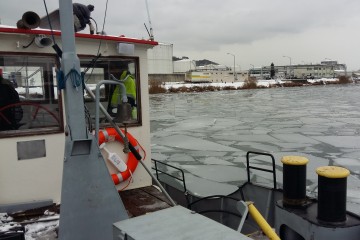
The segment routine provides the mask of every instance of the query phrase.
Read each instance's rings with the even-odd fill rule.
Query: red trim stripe
[[[145,40],[132,38],[122,37],[113,36],[99,35],[93,34],[75,33],[75,37],[79,38],[104,40],[111,41],[140,44],[151,45],[155,46],[158,45],[158,42],[150,40]],[[0,27],[0,33],[4,33],[25,34],[38,34],[51,35],[52,33],[50,30],[46,29],[21,29],[9,27]],[[61,36],[61,31],[53,31],[54,36]]]

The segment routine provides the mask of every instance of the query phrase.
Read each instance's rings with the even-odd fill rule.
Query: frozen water
[[[339,159],[334,159],[334,162],[340,165],[347,166],[354,166],[360,168],[360,163],[359,159],[341,158],[337,158]]]
[[[287,142],[301,143],[306,144],[318,144],[319,142],[311,138],[305,136],[301,134],[273,134],[274,137],[282,141]]]
[[[239,91],[225,91],[201,93],[160,94],[150,96],[150,104],[152,147],[152,157],[173,164],[185,170],[187,187],[204,196],[216,194],[218,188],[213,186],[215,182],[228,185],[223,185],[226,190],[229,185],[234,186],[239,185],[245,181],[246,152],[251,150],[272,153],[276,160],[276,165],[278,186],[282,186],[282,168],[281,157],[287,155],[298,155],[307,157],[310,161],[307,167],[307,189],[308,193],[316,196],[317,188],[317,175],[315,171],[317,167],[329,165],[336,165],[348,168],[352,174],[348,181],[348,208],[360,214],[359,204],[360,196],[360,104],[358,97],[360,85],[334,85],[294,88],[284,88],[262,89]],[[251,180],[265,185],[272,186],[272,175],[252,170]],[[271,159],[255,157],[250,160],[260,166],[271,166]],[[200,191],[204,187],[207,191]]]
[[[153,154],[152,152],[152,158],[153,158],[160,161],[164,161],[168,159],[168,156],[164,154],[154,152]]]
[[[191,162],[195,161],[193,157],[189,155],[185,154],[181,154],[178,153],[171,155],[168,160],[170,162],[176,161],[177,162]]]
[[[232,163],[216,157],[207,157],[209,158],[205,158],[202,162],[200,159],[200,162],[204,163],[202,164],[211,165],[236,165]]]
[[[316,137],[312,137],[324,143],[337,147],[345,148],[358,149],[360,148],[360,144],[359,139],[360,141],[360,136],[320,136]]]
[[[206,157],[210,156],[219,157],[225,157],[225,155],[229,153],[225,152],[213,151],[209,150],[211,151],[203,151],[199,150],[201,151],[193,151],[191,152],[191,156],[196,157]]]
[[[172,135],[174,136],[170,136],[160,139],[157,141],[157,144],[162,144],[167,146],[189,150],[218,151],[240,151],[237,149],[229,147],[219,144],[205,140],[200,139],[192,136],[182,135]]]
[[[234,166],[212,165],[182,165],[182,168],[187,170],[194,175],[195,175],[204,179],[206,179],[217,182],[244,182],[247,177],[245,169],[236,167]]]

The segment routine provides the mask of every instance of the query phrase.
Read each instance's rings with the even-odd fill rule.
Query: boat
[[[319,178],[318,193],[318,198],[306,195],[306,176],[308,159],[302,156],[282,156],[283,168],[283,187],[279,188],[276,171],[275,157],[271,154],[266,152],[248,151],[246,155],[246,172],[247,180],[239,186],[230,187],[225,184],[217,184],[213,181],[201,180],[197,177],[193,177],[177,165],[153,159],[158,180],[162,183],[166,190],[177,203],[245,234],[259,240],[259,229],[265,233],[269,239],[294,239],[298,240],[311,239],[357,239],[359,235],[359,213],[346,210],[346,179],[350,172],[345,168],[334,166],[324,166],[316,169]],[[267,184],[256,181],[256,176],[262,176],[266,174],[271,176],[271,181]],[[249,212],[252,217],[244,218]],[[272,227],[278,235],[273,235]],[[262,165],[258,164],[261,159]],[[187,182],[186,176],[190,177]],[[228,189],[219,190],[223,187]],[[213,196],[209,192],[215,193]]]
[[[0,169],[0,195],[0,239],[23,239],[25,235],[24,227],[33,222],[58,221],[58,228],[51,233],[61,239],[167,239],[170,233],[174,239],[181,239],[184,231],[190,239],[205,235],[209,239],[217,239],[220,234],[229,239],[249,239],[240,233],[178,205],[164,192],[158,191],[163,187],[152,187],[157,180],[151,173],[149,106],[147,68],[147,49],[157,45],[157,41],[99,34],[74,32],[73,9],[72,1],[59,1],[59,9],[42,18],[32,11],[20,15],[17,27],[0,25],[1,44],[0,49],[1,88],[8,90],[1,94],[1,121],[0,142],[2,147]],[[61,20],[60,31],[50,23],[57,15]],[[44,211],[52,218],[30,218]],[[177,222],[182,218],[182,226],[174,224],[165,228],[161,224]],[[42,21],[48,21],[49,29],[38,28],[47,24]],[[32,238],[43,237],[35,234]],[[21,219],[16,222],[11,218]]]
[[[251,164],[251,155],[265,155],[274,161],[271,155],[260,152],[248,152],[247,175],[253,170],[270,172],[274,175],[273,187],[265,187],[252,183],[250,179],[230,195],[199,196],[186,186],[186,180],[183,171],[165,163],[151,159],[147,65],[147,50],[157,45],[156,41],[98,34],[74,33],[74,25],[72,17],[72,0],[60,1],[61,31],[38,28],[38,24],[48,18],[41,19],[33,12],[26,12],[20,18],[25,27],[0,26],[1,43],[0,48],[0,68],[7,88],[14,90],[19,94],[0,108],[1,123],[0,142],[3,150],[0,154],[0,212],[13,213],[9,216],[23,216],[36,209],[52,206],[51,211],[57,211],[60,206],[58,238],[66,239],[250,239],[249,234],[263,232],[271,239],[357,239],[360,234],[360,216],[344,210],[344,203],[339,200],[340,218],[335,214],[325,215],[315,214],[323,202],[304,196],[302,186],[295,186],[295,197],[291,195],[295,183],[305,181],[301,177],[289,180],[290,187],[287,191],[277,188],[275,169],[262,169]],[[34,220],[25,220],[17,229],[7,228],[3,234],[0,227],[0,239],[18,239],[24,236],[23,226]],[[131,105],[122,75],[126,70],[126,77],[134,79],[136,88],[135,104]],[[302,172],[307,164],[295,164],[285,161],[296,172]],[[118,104],[113,107],[112,103],[115,88],[119,85]],[[343,196],[344,180],[335,196]],[[171,176],[170,172],[178,172],[183,177]],[[340,180],[346,179],[346,174],[341,174]],[[47,218],[33,221],[52,221]],[[324,209],[331,211],[333,205]]]

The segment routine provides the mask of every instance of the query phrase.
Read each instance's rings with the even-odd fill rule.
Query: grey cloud
[[[322,39],[323,44],[314,49],[313,56],[319,56],[336,44],[327,34],[337,35],[340,28],[352,29],[351,34],[353,38],[358,38],[357,28],[360,21],[360,17],[358,13],[360,9],[360,2],[356,0],[318,0],[314,1],[308,0],[299,1],[279,0],[256,0],[252,1],[238,0],[225,0],[221,1],[207,0],[148,0],[151,19],[156,40],[162,42],[173,43],[176,51],[197,52],[215,52],[225,48],[231,49],[237,46],[250,45],[265,41],[271,43],[270,47],[274,47],[274,41],[268,41],[283,36],[276,42],[279,46],[284,45],[290,46],[303,45],[300,43],[296,43],[297,39],[307,39],[302,35],[311,32],[310,38]],[[123,34],[129,37],[147,38],[147,34],[143,24],[148,22],[145,4],[145,0],[133,0],[123,1],[109,0],[105,30],[108,34],[117,35]],[[24,11],[31,10],[38,12],[41,16],[45,15],[43,0],[33,0],[21,1],[21,5],[16,1],[0,0],[2,23],[14,25]],[[92,15],[96,20],[99,28],[101,28],[104,16],[106,0],[95,0],[89,1],[79,0],[80,3],[95,5],[95,10]],[[58,7],[58,1],[52,0],[47,0],[50,12]],[[350,56],[337,56],[351,59],[358,59],[355,53]],[[354,49],[358,46],[344,46],[350,52],[350,48]],[[291,44],[283,41],[293,40]],[[296,51],[291,50],[292,54],[297,55]],[[325,32],[326,36],[319,34]],[[290,36],[300,36],[295,38]]]

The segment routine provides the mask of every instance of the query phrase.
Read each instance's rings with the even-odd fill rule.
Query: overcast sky
[[[292,64],[317,63],[326,59],[336,60],[347,65],[349,70],[360,70],[360,0],[304,0],[300,1],[286,0],[254,0],[250,1],[238,0],[148,0],[149,11],[156,41],[174,44],[174,56],[180,57],[186,56],[194,60],[208,59],[223,65],[233,66],[234,57],[226,53],[230,53],[236,55],[236,64],[243,69],[248,69],[251,65],[258,66],[268,66],[272,61],[276,65],[289,64],[291,58]],[[148,38],[144,23],[148,24],[148,18],[145,0],[109,0],[105,29],[105,33],[113,35],[124,35],[128,37]],[[0,16],[2,24],[15,25],[23,12],[31,10],[36,12],[41,16],[46,15],[42,0],[30,0],[16,1],[0,0]],[[106,0],[79,0],[75,2],[94,5],[95,9],[92,15],[101,29],[103,23]],[[47,0],[49,12],[58,8],[58,0]]]

